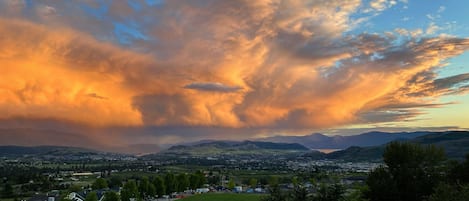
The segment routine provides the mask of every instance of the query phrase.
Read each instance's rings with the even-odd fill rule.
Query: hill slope
[[[180,154],[195,155],[199,156],[232,155],[252,155],[275,154],[280,154],[303,153],[307,152],[311,150],[304,146],[297,143],[278,143],[268,142],[248,141],[236,142],[228,141],[230,142],[220,141],[209,142],[190,146],[191,145],[179,145],[171,147],[167,150],[162,153],[164,154],[173,153]]]
[[[31,147],[25,146],[0,146],[0,156],[9,157],[18,157],[28,155],[32,156],[37,155],[59,155],[76,154],[80,153],[87,154],[95,154],[98,152],[93,150],[89,149],[73,147],[55,146],[35,146]]]

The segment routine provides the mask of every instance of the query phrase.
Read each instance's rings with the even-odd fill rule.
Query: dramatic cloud
[[[235,86],[227,86],[220,83],[191,83],[191,84],[184,86],[184,87],[188,89],[192,89],[204,91],[225,92],[235,92],[242,89],[241,87]]]
[[[440,78],[435,72],[450,58],[460,55],[469,49],[469,38],[415,34],[410,30],[400,28],[384,33],[370,33],[353,31],[371,17],[403,1],[380,1],[304,0],[217,0],[167,1],[151,5],[138,1],[114,1],[107,3],[91,1],[2,1],[0,8],[0,119],[5,122],[15,119],[25,119],[29,121],[49,120],[58,124],[75,124],[73,134],[49,134],[54,135],[70,135],[70,141],[81,135],[90,141],[110,135],[105,133],[119,133],[115,144],[125,144],[126,139],[147,139],[151,142],[174,142],[187,135],[221,137],[236,133],[238,137],[264,135],[268,132],[313,129],[323,129],[350,124],[408,121],[423,114],[422,108],[441,107],[451,103],[440,103],[437,98],[449,94],[460,94],[468,91],[469,73]],[[17,133],[23,134],[29,132],[20,124],[3,123],[2,138]],[[47,135],[35,124],[31,124],[32,135]],[[438,30],[434,24],[426,31],[431,34]],[[69,128],[49,128],[65,130]]]

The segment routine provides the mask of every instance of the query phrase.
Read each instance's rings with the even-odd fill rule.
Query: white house
[[[208,193],[209,192],[209,188],[197,188],[196,191],[196,193]]]

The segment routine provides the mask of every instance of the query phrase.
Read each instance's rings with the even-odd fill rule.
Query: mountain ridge
[[[412,143],[423,145],[434,145],[438,147],[442,147],[445,151],[446,154],[449,159],[463,159],[467,153],[469,155],[469,131],[446,131],[442,132],[432,132],[429,134],[417,137],[412,139],[400,140],[399,141],[407,142]],[[388,143],[376,146],[361,147],[357,146],[353,146],[346,149],[330,153],[325,156],[325,158],[330,159],[337,159],[353,161],[357,161],[366,159],[369,160],[381,160],[387,144]]]
[[[353,146],[374,146],[384,144],[396,140],[409,139],[433,133],[429,131],[403,132],[393,132],[395,133],[376,131],[371,131],[357,135],[343,136],[339,135],[329,136],[319,133],[314,133],[309,135],[301,136],[277,136],[265,138],[261,138],[257,140],[264,141],[276,142],[295,143],[299,143],[311,149],[344,149]]]

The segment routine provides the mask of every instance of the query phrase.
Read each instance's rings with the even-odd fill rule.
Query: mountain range
[[[353,146],[365,147],[370,146],[374,146],[384,144],[393,141],[397,140],[401,140],[412,139],[421,136],[428,135],[434,132],[423,131],[417,132],[406,132],[390,133],[384,132],[374,131],[357,135],[345,136],[336,135],[334,136],[328,136],[318,133],[313,134],[304,136],[277,136],[265,138],[257,139],[260,141],[276,142],[289,143],[298,143],[312,149],[344,149]]]
[[[448,131],[444,132],[429,132],[429,134],[421,136],[412,139],[400,140],[403,141],[423,145],[434,145],[438,147],[442,147],[445,151],[446,154],[449,159],[454,159],[458,160],[464,158],[466,154],[469,154],[469,131]],[[386,143],[381,145],[364,147],[353,146],[346,149],[330,153],[330,154],[317,156],[317,154],[313,155],[316,158],[321,157],[329,159],[338,159],[350,161],[373,160],[381,160],[386,146]]]
[[[381,161],[386,146],[389,142],[396,141],[402,141],[424,145],[435,145],[444,149],[449,159],[462,159],[469,151],[469,131],[459,131],[431,132],[423,131],[421,132],[403,132],[397,133],[371,132],[353,136],[333,136],[331,137],[320,134],[314,134],[307,136],[280,136],[261,139],[264,141],[245,141],[241,142],[231,141],[212,141],[208,140],[182,145],[176,145],[161,153],[171,153],[205,156],[225,154],[223,155],[258,154],[256,155],[268,154],[295,154],[314,159],[325,159],[351,161]],[[344,149],[330,153],[323,153],[312,149],[325,149],[331,149]],[[271,140],[275,142],[268,142],[264,140]]]
[[[392,141],[405,141],[418,144],[427,145],[431,144],[444,148],[449,158],[456,159],[462,159],[469,151],[469,131],[423,132],[406,132],[396,133],[374,132],[366,133],[354,136],[333,136],[331,137],[320,134],[314,134],[307,136],[279,136],[261,139],[263,141],[221,141],[207,140],[191,143],[171,146],[170,148],[160,152],[162,154],[191,155],[205,156],[224,155],[255,155],[259,156],[266,155],[299,155],[316,159],[336,159],[352,161],[375,160],[380,160],[385,149],[386,144]],[[107,156],[112,153],[77,147],[57,146],[38,146],[34,147],[14,146],[0,146],[0,157],[6,157],[10,158],[21,157],[35,157],[50,156],[59,158],[66,156],[80,157],[98,155]],[[135,149],[146,148],[145,153],[155,153],[159,151],[159,147],[152,145],[135,145]],[[310,149],[343,149],[341,150],[326,154]]]

